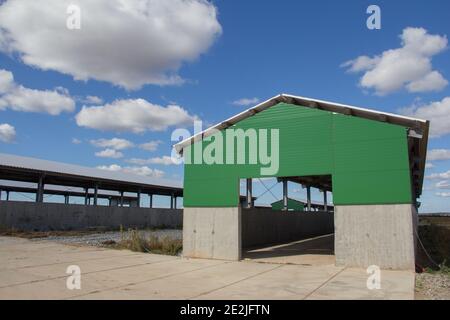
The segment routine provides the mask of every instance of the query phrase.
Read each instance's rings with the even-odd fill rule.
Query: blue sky
[[[13,73],[15,85],[31,89],[52,90],[57,87],[66,88],[75,105],[72,111],[52,115],[47,112],[25,112],[20,108],[0,107],[0,123],[15,127],[15,139],[0,143],[0,152],[40,158],[94,167],[116,165],[123,167],[137,166],[126,161],[132,158],[148,159],[170,155],[171,146],[170,135],[176,125],[157,131],[147,128],[138,133],[127,130],[98,129],[78,123],[77,116],[85,102],[86,96],[100,97],[103,105],[119,100],[144,99],[151,104],[165,107],[174,103],[187,112],[187,117],[196,116],[208,124],[216,123],[252,105],[240,106],[232,103],[243,98],[264,100],[280,93],[288,93],[397,113],[427,114],[431,102],[443,102],[446,97],[450,97],[450,84],[444,85],[441,80],[450,79],[450,51],[447,46],[428,56],[431,70],[439,73],[442,78],[433,89],[408,89],[407,84],[388,92],[379,93],[373,81],[364,86],[359,83],[362,76],[372,68],[355,73],[348,72],[349,67],[342,67],[343,63],[361,56],[375,57],[390,49],[397,49],[402,46],[400,36],[406,28],[424,28],[427,36],[450,37],[450,3],[446,1],[265,1],[218,1],[209,4],[201,3],[212,11],[215,7],[217,17],[206,16],[204,27],[194,30],[193,45],[205,47],[188,57],[166,67],[185,81],[164,86],[147,79],[140,88],[126,88],[118,82],[124,75],[105,81],[94,80],[103,70],[92,76],[88,74],[84,80],[75,80],[73,71],[62,71],[63,67],[51,67],[51,61],[25,59],[25,54],[38,56],[43,48],[30,49],[26,41],[39,40],[42,34],[13,41],[24,42],[22,46],[11,43],[2,47],[0,40],[0,68]],[[450,137],[450,131],[441,128],[436,137],[429,140],[429,149],[443,150],[427,171],[427,175],[435,174],[434,179],[426,179],[422,211],[450,211],[450,191],[445,174],[450,168]],[[104,149],[94,146],[90,140],[124,138],[136,146],[115,151],[123,154],[122,158],[105,158],[94,155]],[[11,29],[13,37],[24,37],[18,25],[28,23],[51,32],[53,27],[46,18],[44,5],[40,15],[36,16],[29,22],[18,19],[3,19],[0,27]],[[381,30],[369,30],[366,26],[366,9],[371,4],[377,4],[381,9]],[[150,163],[146,167],[164,172],[165,178],[181,180],[183,173],[181,166]],[[126,48],[130,56],[146,48],[147,44],[121,38],[114,39],[119,51]],[[100,18],[97,23],[104,41],[116,36]],[[81,47],[66,61],[85,61],[83,55],[93,54]],[[89,23],[83,24],[83,1],[80,1],[82,28],[75,31],[85,37],[91,32]],[[151,141],[162,141],[155,151],[142,150],[139,145]],[[1,1],[0,18],[15,12],[5,10],[5,6],[14,1]],[[450,105],[442,103],[438,106],[449,118]],[[305,199],[305,189],[292,194],[294,198]],[[269,204],[274,199],[269,193],[260,202]],[[88,18],[102,14],[89,7]],[[174,0],[173,10],[183,10],[178,0]],[[108,68],[113,71],[118,65],[115,59]],[[65,51],[58,47],[58,57],[64,58]],[[191,16],[200,22],[202,11]],[[265,191],[257,184],[255,194]],[[160,45],[153,39],[148,48]],[[320,194],[314,193],[314,198],[320,200]],[[17,14],[26,14],[27,7]],[[274,192],[280,196],[279,185]],[[115,55],[113,46],[109,54]],[[72,143],[74,138],[82,143]],[[66,45],[62,38],[61,47]],[[301,188],[292,186],[291,190]],[[199,32],[205,33],[201,38]]]

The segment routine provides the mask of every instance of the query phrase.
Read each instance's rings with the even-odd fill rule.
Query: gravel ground
[[[419,299],[444,300],[450,300],[450,275],[441,273],[422,273],[420,274],[416,274],[416,290],[419,295]]]
[[[85,245],[98,246],[104,246],[104,241],[109,242],[111,241],[120,242],[122,238],[121,232],[117,231],[112,231],[110,232],[94,233],[82,235],[60,236],[51,236],[40,238],[34,238],[30,240],[34,241],[38,241],[47,240],[54,241],[62,243],[71,244]],[[182,239],[182,230],[172,229],[163,229],[159,230],[144,230],[139,232],[146,237],[155,236],[161,239],[168,237],[172,239]],[[129,233],[126,230],[124,233],[124,237],[127,238]]]

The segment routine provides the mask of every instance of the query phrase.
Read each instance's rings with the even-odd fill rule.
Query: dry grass
[[[112,244],[108,246],[119,249],[126,249],[137,252],[171,255],[175,256],[181,253],[182,249],[182,239],[174,239],[170,237],[165,237],[161,239],[155,236],[151,236],[147,238],[138,230],[130,230],[126,233],[121,229],[122,236],[122,240],[118,243]]]

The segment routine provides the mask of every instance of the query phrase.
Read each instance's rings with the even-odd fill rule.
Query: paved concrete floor
[[[367,275],[365,270],[357,269],[339,268],[329,264],[309,265],[298,264],[266,263],[251,261],[234,262],[200,259],[191,259],[149,254],[145,254],[91,247],[78,247],[47,241],[36,242],[18,238],[0,237],[0,299],[414,299],[414,273],[402,271],[381,271],[381,290],[370,290],[366,288]],[[65,269],[70,265],[78,265],[81,269],[81,290],[66,289],[67,274]]]
[[[330,234],[309,239],[291,242],[286,244],[264,247],[249,248],[243,251],[243,258],[250,261],[259,262],[274,263],[293,264],[309,266],[327,265],[334,266],[335,262],[334,249],[334,234]]]

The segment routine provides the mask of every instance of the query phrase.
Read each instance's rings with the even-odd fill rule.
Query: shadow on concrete
[[[247,248],[243,248],[243,259],[249,259],[264,262],[282,263],[303,264],[307,264],[311,265],[318,264],[325,264],[334,263],[334,234],[331,234],[318,237],[291,242],[286,244],[270,245]]]

